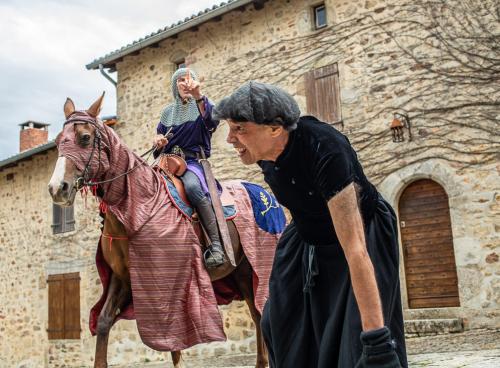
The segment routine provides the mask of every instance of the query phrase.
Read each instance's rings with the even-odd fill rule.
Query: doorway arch
[[[448,200],[448,196],[441,185],[430,179],[422,179],[411,182],[404,190],[399,200],[399,213],[400,227],[408,301],[409,308],[426,308],[455,307],[460,306],[458,287],[458,282]]]

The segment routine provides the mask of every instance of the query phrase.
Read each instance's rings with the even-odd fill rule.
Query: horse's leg
[[[180,368],[184,367],[184,365],[181,360],[182,356],[182,352],[180,351],[172,351],[171,354],[174,367],[175,368]]]
[[[268,365],[268,360],[267,349],[263,337],[260,323],[261,319],[261,314],[255,306],[253,287],[253,271],[248,259],[245,258],[234,272],[233,275],[238,287],[244,298],[249,308],[250,313],[256,328],[256,333],[257,355],[256,368],[266,368]]]
[[[94,368],[107,368],[107,353],[109,333],[110,330],[119,308],[121,308],[127,304],[131,297],[130,286],[120,280],[113,272],[112,274],[105,303],[98,318],[97,332],[96,350]]]

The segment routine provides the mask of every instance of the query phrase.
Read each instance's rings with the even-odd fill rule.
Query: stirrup
[[[224,251],[222,250],[222,246],[215,247],[215,250],[212,245],[207,248],[203,254],[205,266],[208,268],[216,268],[222,265],[226,262],[226,259]]]

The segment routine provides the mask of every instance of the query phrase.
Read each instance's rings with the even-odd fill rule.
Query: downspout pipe
[[[117,83],[109,74],[108,75],[104,69],[103,64],[99,64],[99,69],[102,75],[108,80],[115,86],[115,88],[117,87]]]

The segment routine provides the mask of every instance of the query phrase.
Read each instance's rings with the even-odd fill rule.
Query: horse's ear
[[[104,91],[103,93],[91,106],[87,111],[88,114],[95,118],[98,116],[101,110],[101,107],[105,93]]]
[[[68,97],[64,105],[64,110],[65,118],[67,119],[75,110],[75,106],[72,100]]]

